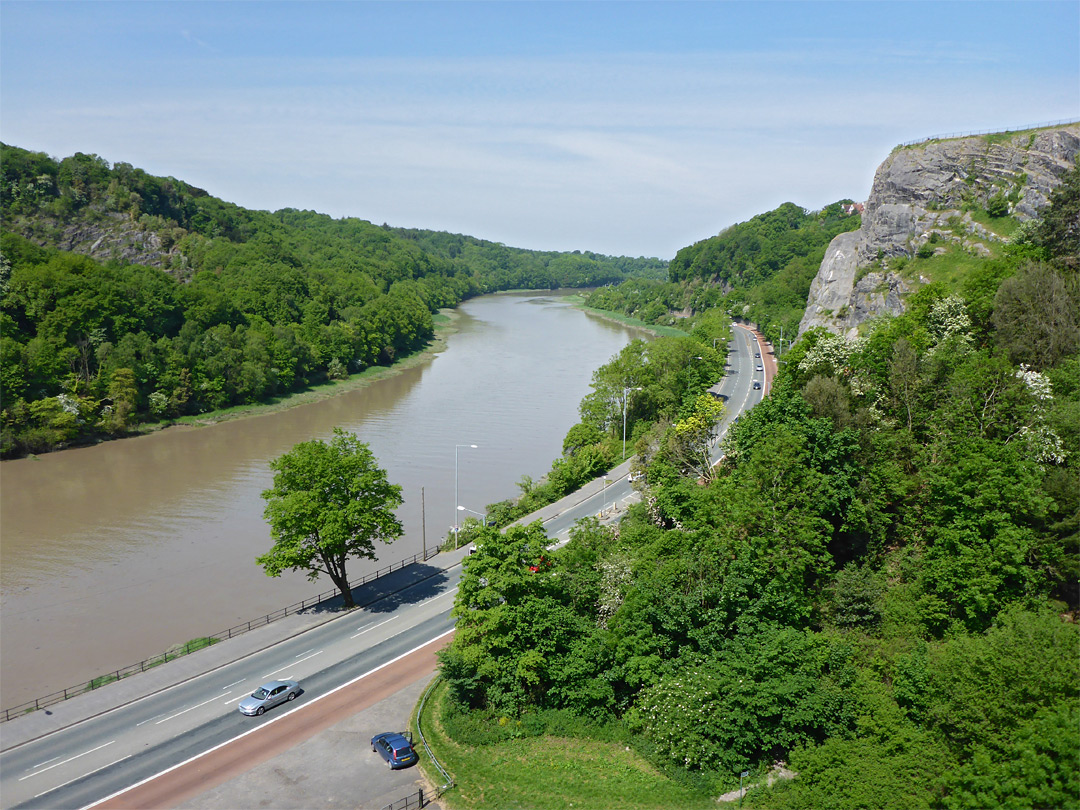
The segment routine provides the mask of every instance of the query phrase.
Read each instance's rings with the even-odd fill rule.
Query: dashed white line
[[[20,777],[18,781],[22,781],[29,778],[40,774],[59,766],[106,747],[116,742],[116,740],[114,740],[64,760],[48,766],[25,776]]]
[[[225,691],[231,689],[231,687],[238,685],[241,683],[243,683],[243,679],[232,683],[222,688],[222,691]]]
[[[324,651],[321,650],[313,652],[303,658],[298,658],[298,660],[282,667],[263,676],[264,678],[268,678],[303,661],[322,653]]]
[[[293,711],[302,710],[327,697],[403,659],[428,645],[453,633],[451,629],[381,665],[312,699],[296,709],[289,710],[254,728],[242,733],[184,761],[165,769],[154,775],[87,805],[83,810],[89,810],[112,799],[210,754],[219,749],[249,735],[260,731],[290,715]]]
[[[190,707],[181,711],[166,717],[156,722],[155,725],[165,722],[209,703],[218,700],[221,696],[217,696],[208,700]]]
[[[359,632],[352,636],[350,636],[350,639],[353,639],[370,631],[377,628],[382,626],[394,620],[395,619],[391,618],[377,624],[362,629],[358,628]]]
[[[87,773],[44,791],[34,796],[35,799],[61,788],[74,782],[110,767],[131,757],[133,755],[129,754],[106,765],[100,767]]]

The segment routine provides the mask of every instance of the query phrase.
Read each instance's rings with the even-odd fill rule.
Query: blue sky
[[[584,2],[58,2],[0,2],[0,141],[60,157],[83,151],[184,180],[251,209],[294,207],[395,225],[465,233],[519,247],[670,257],[680,248],[789,200],[812,210],[842,198],[865,199],[876,168],[899,142],[942,133],[1012,127],[1080,117],[1080,2]]]

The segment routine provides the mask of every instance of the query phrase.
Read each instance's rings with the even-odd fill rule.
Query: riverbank
[[[435,334],[424,348],[398,359],[391,366],[372,366],[347,378],[314,385],[303,390],[283,395],[269,402],[238,406],[197,415],[183,417],[158,427],[181,426],[204,426],[248,417],[273,413],[319,401],[364,388],[372,384],[399,374],[424,362],[446,349],[448,338],[456,332],[460,314],[457,309],[443,308],[433,318]]]
[[[343,426],[366,442],[406,499],[399,512],[405,533],[375,559],[350,562],[350,576],[359,577],[439,543],[456,517],[455,499],[473,511],[514,496],[521,476],[541,477],[558,455],[594,372],[640,333],[581,313],[564,302],[565,290],[478,296],[440,319],[439,339],[393,367],[366,374],[266,406],[216,415],[225,419],[195,424],[2,463],[0,591],[0,689],[5,707],[91,679],[195,637],[206,636],[334,587],[292,571],[272,580],[253,562],[270,544],[261,493],[273,482],[268,463],[301,442]]]

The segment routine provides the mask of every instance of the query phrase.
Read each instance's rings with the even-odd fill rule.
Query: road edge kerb
[[[355,605],[353,609],[336,613],[288,635],[274,639],[259,647],[245,651],[208,669],[187,676],[168,684],[116,703],[66,724],[48,730],[5,747],[0,739],[0,753],[11,751],[65,729],[71,728],[117,709],[164,692],[175,687],[216,671],[251,655],[262,652],[287,641],[294,639],[363,608],[381,601],[416,585],[433,578],[462,564],[460,560],[427,576],[383,594],[362,604]],[[114,683],[119,684],[132,685],[132,680],[145,673],[139,673]],[[181,658],[187,658],[201,651],[197,651]],[[213,645],[203,649],[212,649],[219,645]],[[10,723],[17,722],[18,718],[14,718]],[[110,684],[100,688],[108,688]]]
[[[123,789],[85,806],[80,810],[89,810],[125,794],[204,757],[241,739],[261,731],[283,720],[356,683],[453,634],[456,631],[452,628],[435,637],[403,653],[389,661],[385,662],[338,686],[257,726],[239,734],[191,757]]]

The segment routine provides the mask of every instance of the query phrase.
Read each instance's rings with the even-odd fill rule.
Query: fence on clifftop
[[[1020,127],[1001,129],[990,129],[977,131],[959,132],[929,136],[901,143],[899,147],[906,147],[934,141],[947,140],[985,135],[1016,133],[1080,123],[1074,119],[1065,119],[1057,121],[1047,122]]]

